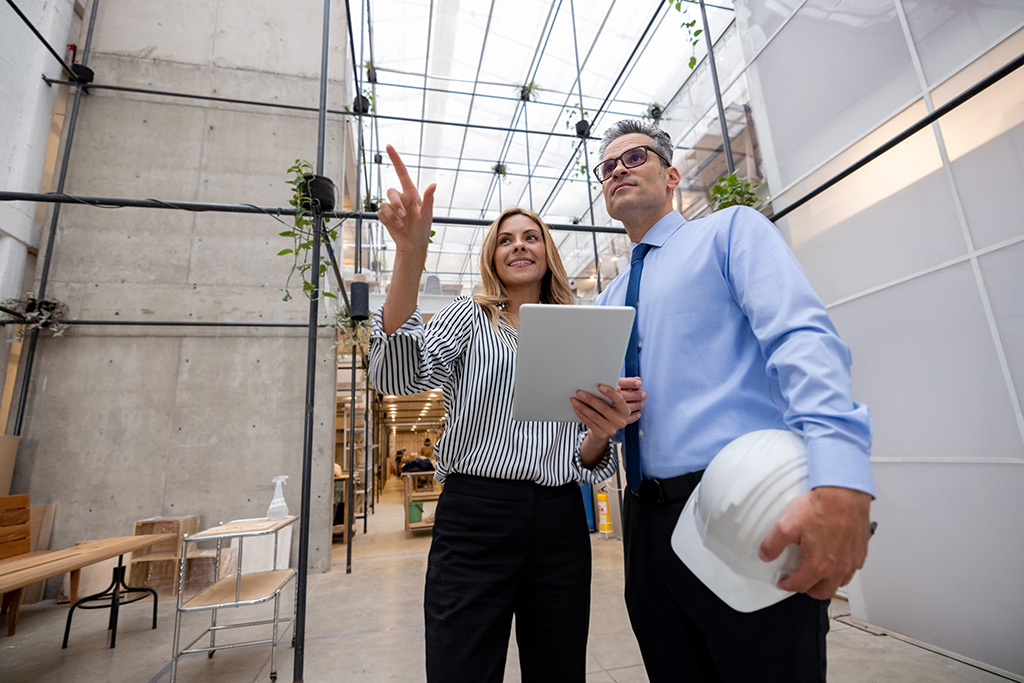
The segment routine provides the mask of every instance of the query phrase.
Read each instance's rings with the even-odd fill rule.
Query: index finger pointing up
[[[408,171],[397,151],[391,145],[387,145],[386,150],[393,164],[404,191],[411,191],[416,193],[417,191]]]

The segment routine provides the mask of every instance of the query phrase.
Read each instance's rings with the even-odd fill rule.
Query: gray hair
[[[628,134],[642,134],[652,139],[651,147],[665,159],[669,160],[670,164],[673,158],[673,146],[669,134],[653,123],[634,119],[625,119],[614,124],[606,131],[600,143],[599,154],[603,157],[605,150],[615,139]]]

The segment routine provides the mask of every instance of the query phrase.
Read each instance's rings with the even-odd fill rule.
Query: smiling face
[[[525,215],[514,215],[505,219],[499,227],[493,258],[494,268],[498,277],[507,290],[528,286],[539,287],[548,269],[544,239],[541,229],[532,219]]]
[[[665,168],[657,155],[648,151],[647,160],[644,164],[627,169],[620,161],[611,175],[601,184],[608,214],[623,223],[632,241],[637,242],[651,226],[672,209],[672,190],[679,184],[679,172],[673,167]],[[613,159],[635,147],[653,145],[650,136],[637,133],[630,133],[621,136],[610,142],[602,155],[602,160]]]

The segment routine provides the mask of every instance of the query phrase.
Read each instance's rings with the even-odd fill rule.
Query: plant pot
[[[350,302],[349,317],[354,321],[362,321],[366,320],[370,317],[369,306],[369,284],[364,281],[355,281],[350,284]]]
[[[370,83],[377,84],[377,76],[375,68],[376,67],[370,66],[366,69],[367,81]]]
[[[328,177],[309,174],[303,176],[302,192],[304,199],[309,199],[309,208],[318,209],[323,212],[332,211],[335,207],[335,187],[332,181]]]
[[[528,102],[532,100],[532,89],[528,86],[522,86],[520,93],[520,100],[524,102]]]
[[[376,152],[374,156],[374,162],[377,164],[381,164],[383,159],[382,155],[380,152]]]
[[[590,130],[590,122],[585,119],[581,119],[580,121],[576,122],[575,127],[577,137],[584,139],[588,138]]]
[[[354,99],[353,106],[353,110],[356,114],[363,115],[368,114],[370,110],[370,100],[365,96],[360,94]]]
[[[72,73],[78,80],[80,84],[85,85],[91,83],[94,79],[94,71],[91,69],[81,64],[73,64],[70,68]]]

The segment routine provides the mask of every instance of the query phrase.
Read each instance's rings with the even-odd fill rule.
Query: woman
[[[432,218],[433,184],[420,196],[397,152],[387,146],[403,189],[391,189],[378,214],[397,246],[393,277],[385,304],[374,317],[369,370],[377,390],[406,395],[442,386],[447,417],[445,432],[434,448],[438,463],[435,478],[445,483],[436,512],[425,587],[426,668],[428,682],[502,681],[513,614],[523,681],[584,681],[590,598],[590,543],[578,481],[600,482],[618,467],[608,437],[638,417],[643,395],[639,390],[619,391],[603,385],[600,390],[612,404],[583,391],[571,400],[582,423],[517,422],[511,416],[519,306],[528,303],[574,303],[565,272],[549,231],[536,214],[520,209],[508,209],[492,224],[481,249],[482,296],[458,298],[423,325],[417,306],[418,288],[426,257]]]

